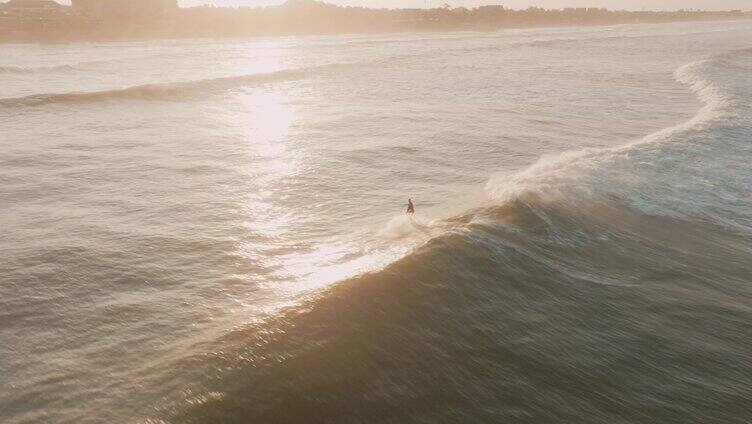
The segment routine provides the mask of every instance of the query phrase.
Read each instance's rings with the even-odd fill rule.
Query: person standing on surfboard
[[[415,213],[415,209],[411,199],[408,199],[408,202],[407,209],[406,213],[411,216]]]

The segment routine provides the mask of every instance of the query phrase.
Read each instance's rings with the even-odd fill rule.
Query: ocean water
[[[752,21],[449,33],[0,46],[0,423],[349,423],[377,422],[640,423],[749,423],[752,418]],[[403,214],[409,197],[418,211],[412,221]]]

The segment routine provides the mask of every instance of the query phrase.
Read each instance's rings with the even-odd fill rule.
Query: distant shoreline
[[[239,39],[278,36],[373,34],[420,32],[468,31],[487,32],[519,28],[608,26],[621,24],[714,21],[738,21],[752,18],[752,13],[739,11],[715,12],[693,11],[660,12],[617,11],[595,8],[540,9],[513,10],[498,6],[483,6],[472,9],[447,7],[430,9],[371,9],[359,7],[344,7],[308,0],[291,0],[282,5],[256,8],[198,7],[171,10],[157,14],[143,14],[135,13],[91,16],[83,14],[70,7],[56,4],[43,10],[13,9],[6,3],[0,4],[0,44],[49,44],[91,42],[169,40],[218,38]]]
[[[589,24],[531,25],[509,26],[490,29],[460,28],[432,29],[413,29],[381,30],[338,32],[284,33],[277,33],[242,35],[212,35],[192,36],[188,35],[178,36],[131,37],[105,38],[73,38],[51,39],[6,40],[0,35],[0,45],[7,44],[31,45],[36,44],[50,45],[63,44],[88,43],[163,41],[198,40],[222,39],[233,40],[251,40],[259,38],[326,36],[369,35],[378,35],[420,33],[429,34],[447,32],[489,33],[516,29],[575,28],[602,27],[618,25],[657,24],[666,24],[684,22],[738,22],[746,21],[752,18],[742,19],[690,20],[655,22],[633,22]]]

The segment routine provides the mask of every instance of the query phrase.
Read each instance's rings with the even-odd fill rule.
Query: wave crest
[[[89,92],[45,93],[21,97],[0,99],[0,108],[12,108],[60,104],[90,103],[104,101],[123,100],[169,101],[186,99],[193,95],[209,91],[225,90],[243,86],[254,85],[282,81],[301,79],[339,68],[351,66],[355,64],[332,64],[305,68],[283,70],[269,73],[231,76],[182,82],[140,85],[123,88]]]
[[[47,72],[72,71],[77,70],[74,66],[65,64],[67,65],[46,66],[36,67],[1,66],[0,67],[0,74],[33,74]]]

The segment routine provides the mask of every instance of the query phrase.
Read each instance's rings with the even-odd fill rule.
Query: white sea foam
[[[649,213],[683,216],[688,214],[709,215],[709,209],[722,207],[705,185],[715,182],[725,187],[736,187],[735,180],[745,181],[746,172],[733,154],[740,146],[739,134],[749,134],[748,110],[740,99],[742,87],[749,82],[749,77],[737,69],[729,68],[723,59],[729,56],[725,53],[710,58],[689,63],[676,70],[675,79],[695,91],[704,105],[693,118],[680,124],[663,129],[626,145],[602,149],[591,148],[544,156],[531,166],[513,175],[497,175],[489,180],[485,188],[490,196],[503,202],[533,194],[539,199],[562,202],[594,201],[608,196],[621,198]],[[703,161],[726,162],[726,168],[693,165]]]

